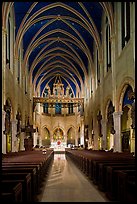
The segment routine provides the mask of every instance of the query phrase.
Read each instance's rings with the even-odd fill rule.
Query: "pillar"
[[[2,52],[2,106],[4,106],[6,100],[5,97],[5,77],[6,73],[5,75],[6,65],[6,37],[7,33],[5,28],[3,26],[2,28],[2,49],[3,47]],[[6,136],[3,131],[5,130],[5,114],[6,114],[4,110],[2,110],[2,153],[5,154],[6,154]]]
[[[36,119],[36,114],[34,110],[33,115],[33,124],[35,127]]]
[[[106,149],[107,145],[106,136],[106,128],[107,120],[106,119],[102,119],[101,121],[102,129],[102,135],[103,133],[102,142],[102,148],[105,149]]]
[[[34,148],[37,144],[37,142],[38,132],[34,132],[36,133],[33,133],[33,142]]]
[[[53,142],[53,131],[51,129],[50,134],[50,139],[52,145]]]
[[[3,47],[2,52],[2,104],[5,104],[5,78],[6,72],[5,74],[6,66],[6,37],[7,33],[5,28],[2,28],[2,49]]]
[[[84,124],[82,122],[81,129],[80,140],[80,144],[84,146]]]
[[[39,134],[39,147],[43,146],[42,145],[42,140]]]
[[[67,133],[64,133],[64,140],[65,138],[64,144],[66,148],[67,146]]]
[[[37,106],[36,104],[38,112],[40,113],[41,112],[40,107],[40,103],[37,103]]]
[[[122,152],[121,151],[121,116],[123,112],[121,111],[117,112],[115,112],[113,113],[114,123],[114,128],[115,132],[114,137],[114,151]]]
[[[75,133],[75,145],[78,146],[78,133],[76,128]]]
[[[133,152],[135,156],[135,129],[131,129],[131,138],[130,151],[132,154]]]
[[[20,148],[21,152],[23,150],[25,150],[24,143],[25,136],[25,132],[21,132],[20,135]]]
[[[6,135],[4,134],[5,126],[5,117],[6,113],[3,109],[2,111],[2,153],[5,154],[6,154]]]
[[[13,120],[11,121],[12,129],[12,152],[14,152],[18,151],[18,145],[17,132],[17,120]]]

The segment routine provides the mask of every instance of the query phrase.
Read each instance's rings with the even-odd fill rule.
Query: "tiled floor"
[[[104,193],[100,192],[94,184],[82,173],[68,157],[67,158],[65,154],[54,154],[54,162],[53,160],[52,166],[47,177],[43,183],[43,185],[41,189],[41,193],[38,197],[38,202],[109,202],[107,198],[105,197]]]

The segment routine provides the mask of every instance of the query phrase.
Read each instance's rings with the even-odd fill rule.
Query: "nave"
[[[96,185],[83,174],[76,166],[68,156],[64,153],[54,153],[54,159],[51,168],[49,169],[49,173],[45,181],[43,181],[41,189],[41,193],[37,196],[37,200],[40,202],[109,202],[104,193],[98,190]]]
[[[109,151],[74,149],[67,149],[63,152],[55,151],[52,149],[47,149],[39,150],[14,152],[3,155],[2,160],[2,186],[1,193],[3,202],[11,201],[16,202],[30,202],[34,201],[43,202],[93,202],[126,201],[131,203],[136,201],[136,173],[135,156],[130,153],[121,153]]]

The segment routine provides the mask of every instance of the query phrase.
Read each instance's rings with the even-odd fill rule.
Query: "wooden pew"
[[[99,174],[99,164],[101,163],[105,163],[103,162],[108,163],[134,163],[135,165],[135,159],[133,158],[125,157],[125,158],[120,155],[119,155],[116,153],[112,154],[114,155],[108,153],[108,156],[107,154],[105,155],[104,153],[104,157],[99,158],[92,161],[91,162],[91,173],[90,171],[91,175],[91,179],[93,180],[94,184],[98,184]]]
[[[104,175],[106,176],[106,170],[108,166],[108,165],[117,166],[123,166],[120,168],[127,168],[126,166],[130,165],[135,166],[135,158],[132,153],[113,152],[100,151],[96,150],[90,151],[89,152],[84,150],[68,150],[67,148],[66,153],[66,155],[70,157],[75,164],[91,179],[93,180],[94,184],[100,185],[100,189],[106,190],[106,183],[107,177],[103,178],[103,182],[100,178],[100,170],[101,172],[101,178],[103,174]],[[103,166],[103,167],[99,168],[100,164],[104,165]],[[111,196],[110,195],[110,199],[113,200]],[[104,164],[105,162],[105,166]],[[102,169],[103,168],[103,172]],[[104,170],[105,168],[105,172]]]
[[[30,173],[31,177],[31,188],[32,196],[32,200],[34,200],[37,192],[37,181],[36,168],[30,167],[22,167],[10,166],[12,167],[8,166],[10,167],[6,166],[8,167],[2,167],[2,172],[6,174],[11,173]]]
[[[106,196],[111,200],[118,200],[118,170],[135,170],[135,165],[133,164],[129,165],[131,164],[124,166],[120,165],[122,166],[119,165],[115,166],[109,166],[108,165],[107,170],[106,185],[107,183],[106,188]]]
[[[118,165],[122,165],[135,164],[135,160],[133,160],[129,159],[131,160],[124,159],[126,160],[122,159],[116,159],[115,157],[115,159],[99,161],[93,161],[94,165],[92,166],[94,167],[93,172],[93,180],[94,184],[98,184],[100,189],[105,190],[106,176],[106,170],[107,166]],[[103,188],[104,186],[104,189]]]
[[[43,156],[42,152],[36,152],[32,154],[31,153],[28,158],[28,155],[26,155],[23,157],[11,158],[7,158],[3,160],[2,164],[3,168],[8,167],[16,168],[15,167],[15,166],[19,168],[25,168],[26,166],[27,170],[29,168],[36,168],[36,173],[35,175],[36,179],[35,179],[33,174],[33,178],[33,185],[32,183],[34,189],[33,192],[34,192],[33,195],[35,195],[40,190],[40,186],[43,179],[43,178],[47,172],[48,169],[51,161],[52,161],[53,157],[53,151],[48,151],[45,156],[44,154]]]
[[[14,180],[9,180],[5,179],[7,180],[2,180],[1,183],[1,201],[4,202],[23,202],[22,197],[22,183]]]
[[[20,162],[14,163],[16,162],[10,162],[6,163],[2,163],[2,168],[10,167],[13,168],[17,167],[18,168],[23,168],[24,170],[26,167],[31,174],[32,178],[32,183],[34,191],[34,194],[37,193],[40,186],[40,165],[39,165],[36,163]]]
[[[98,164],[99,166],[99,170],[98,179],[97,183],[98,181],[98,186],[99,190],[104,191],[106,191],[106,183],[107,177],[106,179],[107,175],[107,167],[110,166],[116,166],[120,165],[125,166],[129,165],[131,162],[131,164],[135,164],[134,161],[123,161],[119,160],[117,161],[105,161]]]
[[[132,203],[130,202],[135,202],[137,201],[136,188],[136,182],[135,184],[136,178],[136,170],[119,170],[118,173],[118,200],[121,202],[127,202]]]
[[[22,196],[24,203],[25,201],[28,202],[32,201],[31,198],[31,177],[30,173],[25,174],[27,173],[3,173],[2,171],[2,180],[12,180],[22,183]]]
[[[43,178],[44,173],[45,169],[44,162],[39,162],[33,161],[35,162],[31,161],[33,162],[23,161],[17,162],[13,161],[15,162],[11,161],[13,162],[7,162],[9,163],[3,162],[2,165],[4,167],[13,167],[11,166],[16,167],[14,166],[18,167],[23,168],[21,167],[26,168],[24,167],[31,168],[36,168],[36,187],[37,185],[36,189],[37,193],[39,191],[40,185]]]

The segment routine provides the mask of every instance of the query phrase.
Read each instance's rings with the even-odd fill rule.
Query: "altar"
[[[51,148],[55,149],[54,150],[54,152],[58,153],[57,152],[63,153],[61,152],[65,152],[65,149],[67,146],[66,142],[63,142],[59,140],[55,142],[52,142],[51,144]]]

